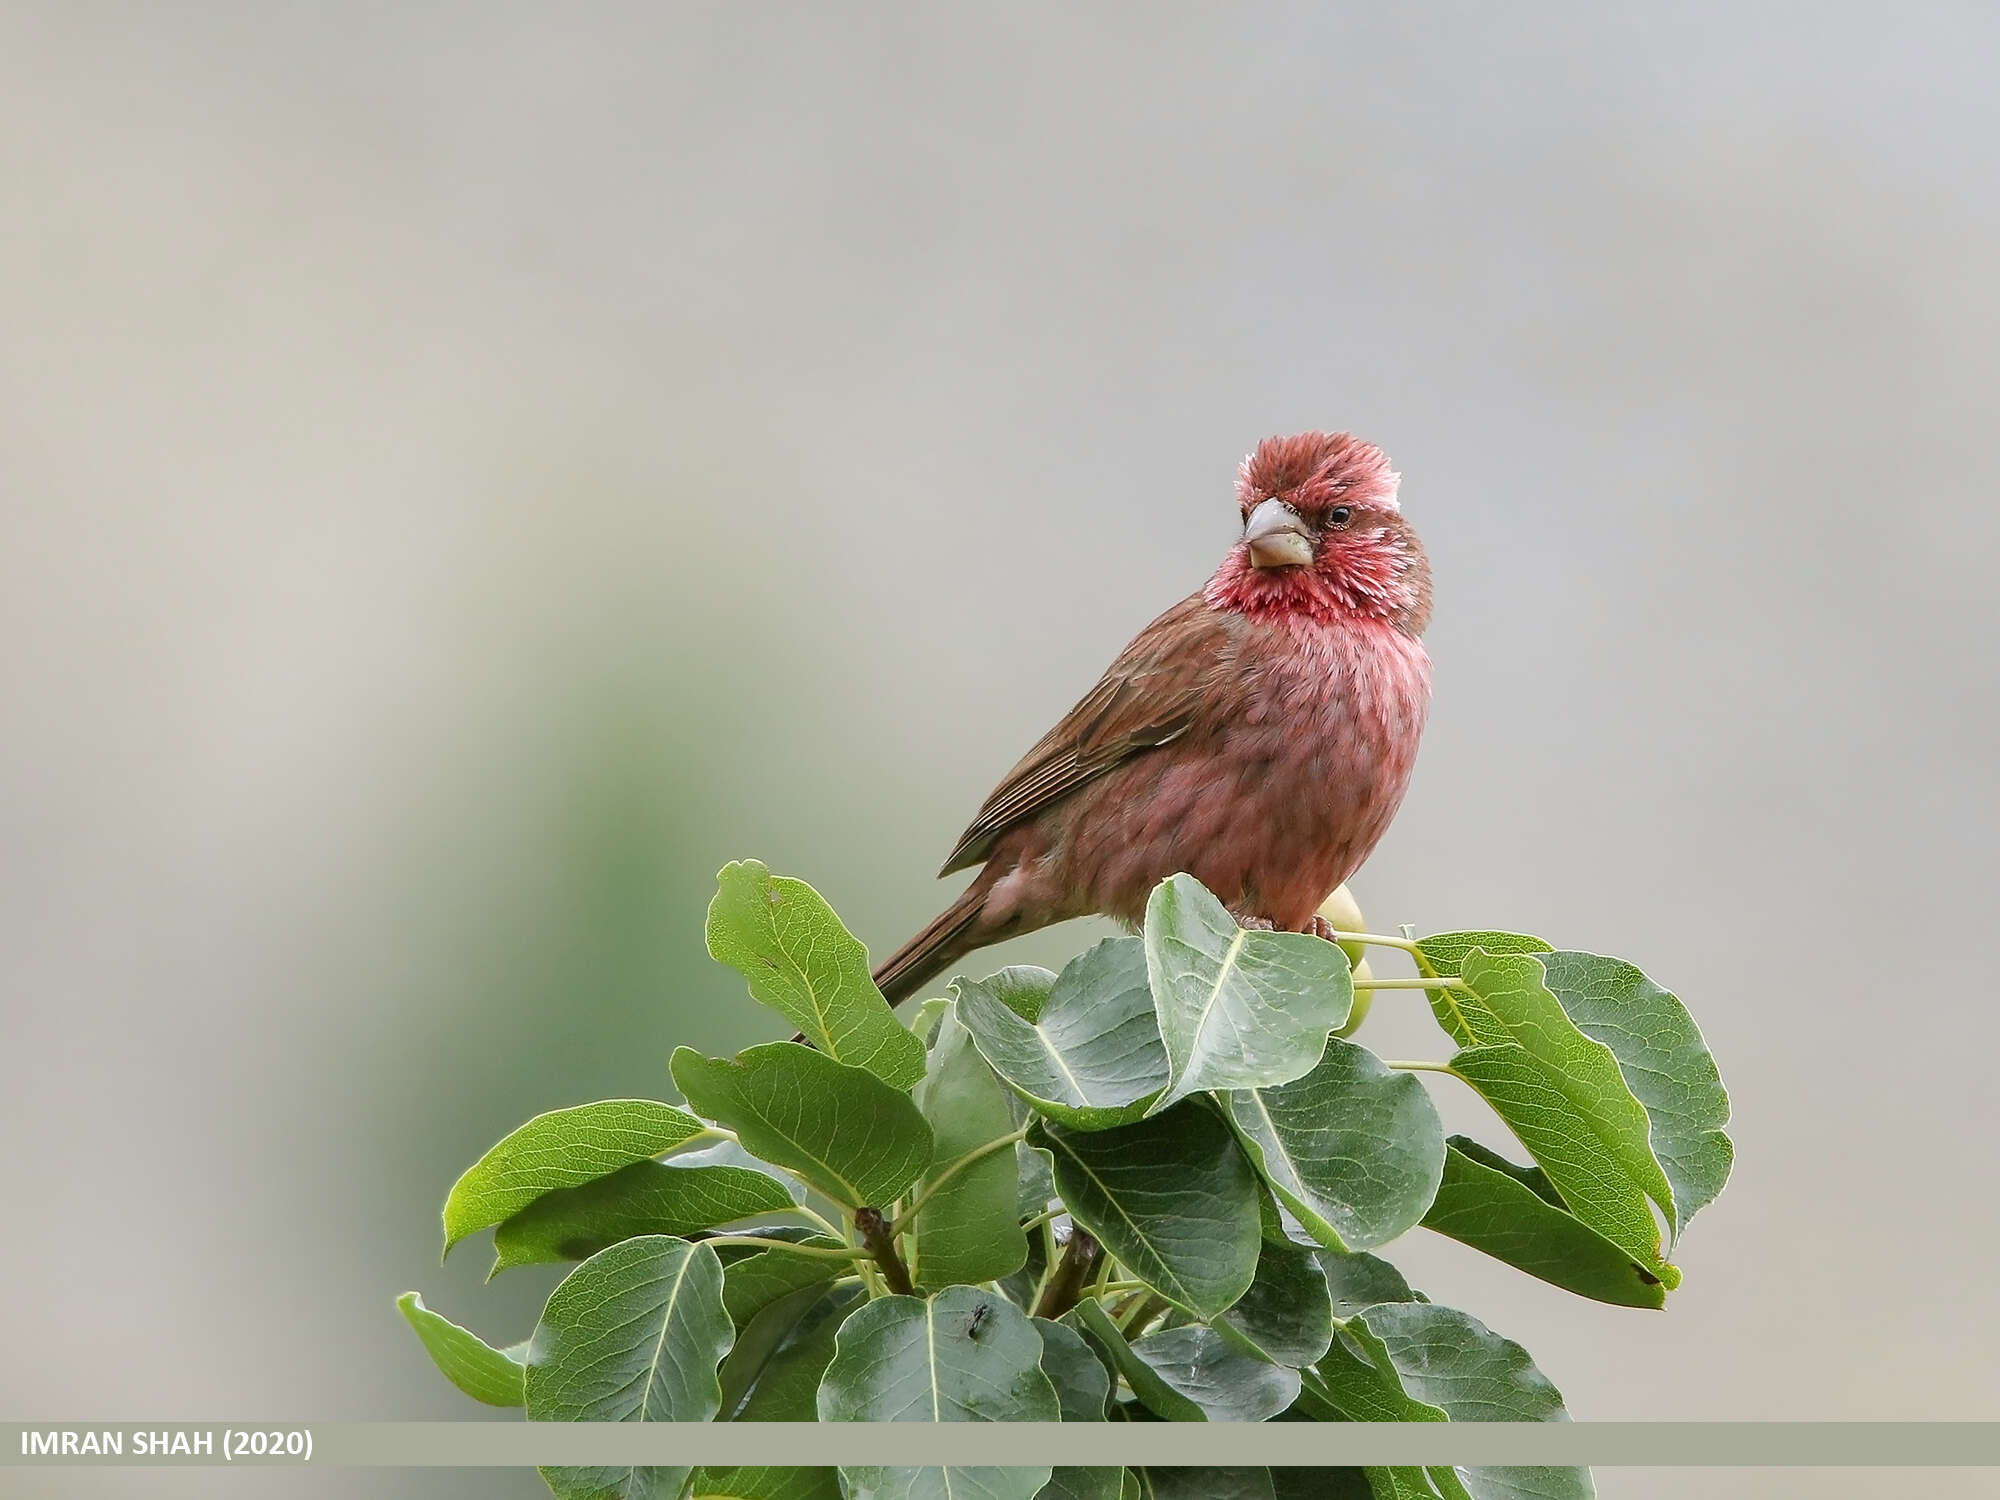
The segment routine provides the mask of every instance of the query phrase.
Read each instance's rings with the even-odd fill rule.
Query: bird
[[[1002,779],[947,856],[939,877],[977,866],[976,876],[947,908],[874,970],[874,981],[891,1005],[910,998],[972,951],[1072,918],[1097,914],[1138,929],[1154,886],[1179,872],[1193,875],[1247,928],[1335,935],[1318,907],[1367,860],[1403,802],[1430,706],[1431,663],[1422,641],[1433,603],[1429,560],[1397,497],[1400,478],[1379,446],[1346,433],[1313,431],[1265,439],[1241,461],[1234,490],[1242,529],[1207,583],[1154,619],[1117,657],[1098,682]]]

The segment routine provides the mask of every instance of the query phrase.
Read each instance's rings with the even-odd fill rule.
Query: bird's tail
[[[975,882],[949,907],[874,970],[874,981],[892,1006],[912,997],[926,984],[967,953],[993,940],[978,934],[977,919],[987,897],[982,882]]]

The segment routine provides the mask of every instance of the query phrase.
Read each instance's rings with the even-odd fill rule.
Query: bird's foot
[[[1339,942],[1339,932],[1325,916],[1315,914],[1306,928],[1306,932],[1330,942]]]
[[[1265,918],[1236,914],[1232,914],[1242,929],[1254,931],[1276,931],[1274,922]]]

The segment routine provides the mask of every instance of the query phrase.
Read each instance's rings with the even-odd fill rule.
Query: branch
[[[1076,1305],[1086,1284],[1095,1270],[1101,1254],[1100,1246],[1093,1236],[1079,1226],[1073,1226],[1061,1259],[1049,1280],[1034,1315],[1054,1321]]]
[[[885,1217],[877,1208],[863,1207],[855,1210],[854,1219],[856,1231],[880,1268],[885,1282],[891,1292],[898,1295],[914,1295],[915,1288],[906,1265],[898,1252]]]

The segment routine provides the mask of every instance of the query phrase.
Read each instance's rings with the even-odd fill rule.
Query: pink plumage
[[[1315,432],[1267,440],[1243,461],[1236,491],[1245,531],[1204,587],[1157,618],[1122,652],[1097,685],[999,784],[946,862],[944,873],[978,864],[980,871],[957,901],[876,970],[876,981],[892,1002],[905,999],[972,950],[1072,917],[1099,913],[1136,926],[1154,885],[1178,871],[1194,874],[1245,924],[1325,933],[1316,908],[1367,859],[1399,807],[1413,767],[1430,697],[1430,663],[1420,639],[1430,614],[1429,563],[1397,500],[1398,477],[1379,448],[1345,434]]]

